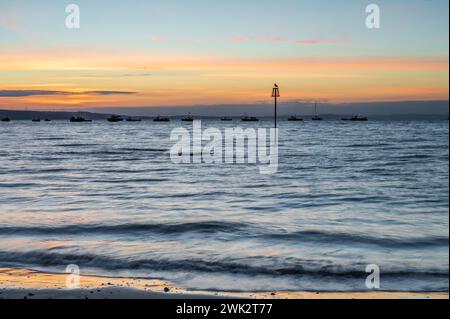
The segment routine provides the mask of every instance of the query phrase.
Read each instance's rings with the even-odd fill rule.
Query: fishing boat
[[[317,109],[317,103],[315,103],[314,112],[314,116],[312,118],[313,121],[320,121],[324,120],[322,118],[318,116]]]
[[[222,116],[221,121],[233,121],[233,119],[228,117],[223,117]]]
[[[92,120],[88,120],[80,116],[73,116],[70,118],[70,122],[76,123],[87,122],[92,122]]]
[[[188,115],[189,116],[187,116],[183,118],[182,119],[183,122],[193,122],[194,120],[194,119],[191,114],[190,112]]]
[[[254,117],[250,117],[246,115],[247,116],[244,116],[241,120],[244,122],[258,122],[259,120],[258,118]]]
[[[300,118],[296,116],[292,116],[288,118],[288,121],[303,121],[303,118]]]
[[[31,122],[40,122],[41,121],[40,118],[36,118],[31,120],[33,121]]]
[[[50,119],[46,119],[43,121],[47,122],[51,122],[51,120]]]
[[[115,115],[111,115],[107,120],[110,122],[114,122],[114,123],[118,122],[122,122],[123,120],[124,119],[120,116]]]
[[[4,117],[6,118],[2,118],[0,121],[3,122],[9,122],[12,120],[8,117]]]
[[[152,120],[155,122],[170,122],[170,119],[165,117],[161,117],[159,114],[157,117]]]
[[[346,121],[354,121],[363,122],[368,121],[368,118],[366,117],[361,117],[357,115],[355,115],[350,118],[344,118],[341,120]]]

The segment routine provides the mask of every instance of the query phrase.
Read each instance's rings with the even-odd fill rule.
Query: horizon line
[[[398,100],[382,100],[368,101],[346,102],[335,102],[315,100],[314,99],[305,101],[292,101],[278,102],[278,106],[297,104],[312,104],[317,103],[323,105],[329,105],[342,106],[367,104],[390,103],[420,103],[443,102],[450,103],[450,98],[445,99],[422,99],[416,100],[412,99]],[[273,104],[271,100],[266,102],[242,103],[195,104],[187,105],[172,105],[134,106],[130,105],[118,106],[80,106],[78,111],[85,109],[97,110],[106,109],[116,109],[127,108],[131,109],[158,108],[179,108],[202,107],[209,106],[207,107],[222,106],[254,106],[271,105]],[[0,111],[21,111],[64,112],[76,112],[74,108],[55,109],[18,109],[0,108]]]

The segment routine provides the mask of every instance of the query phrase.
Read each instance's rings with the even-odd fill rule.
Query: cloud
[[[252,42],[263,43],[294,43],[306,45],[331,45],[346,44],[350,43],[350,39],[343,37],[339,38],[321,39],[316,39],[312,38],[295,40],[296,41],[283,37],[266,37],[256,36],[236,35],[228,36],[227,39],[233,42],[238,43]]]
[[[288,42],[289,40],[285,38],[281,37],[267,37],[263,38],[259,38],[256,40],[260,42],[271,43],[281,43]]]
[[[166,41],[169,39],[168,36],[164,35],[153,35],[155,36],[151,36],[150,38],[152,42],[156,42],[157,43],[161,42]]]
[[[283,43],[288,42],[290,41],[286,38],[282,37],[265,37],[251,36],[239,35],[235,35],[233,36],[229,36],[228,39],[233,42],[237,43],[250,42],[271,43]]]
[[[7,8],[2,8],[0,12],[0,30],[2,29],[8,32],[14,33],[28,37],[37,40],[45,40],[44,35],[37,33],[36,30],[31,27],[27,24],[28,19],[26,15],[19,11],[15,9]]]
[[[350,43],[350,40],[346,38],[338,38],[336,39],[301,39],[296,41],[297,44],[310,45],[325,45],[342,44],[346,44]]]
[[[136,94],[136,92],[116,91],[95,91],[75,92],[63,91],[41,90],[0,90],[0,97],[17,97],[40,96],[47,96],[52,95],[50,96],[61,95],[123,95]]]
[[[136,92],[117,91],[116,91],[87,91],[80,94],[94,95],[129,95],[136,94]],[[79,94],[80,93],[73,93],[75,94]]]
[[[254,38],[249,36],[236,35],[234,36],[227,37],[233,42],[239,43],[242,42],[247,42],[252,40]]]
[[[66,93],[62,91],[58,91],[38,90],[0,90],[0,97],[22,97],[40,95],[61,95]]]
[[[23,27],[23,22],[21,17],[15,12],[10,10],[6,10],[2,12],[0,12],[0,28],[2,28],[10,32],[23,33],[27,30]]]

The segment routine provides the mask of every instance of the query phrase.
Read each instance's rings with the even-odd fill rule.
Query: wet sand
[[[0,268],[0,299],[193,299],[214,298],[279,299],[449,299],[449,293],[414,293],[392,292],[365,292],[341,293],[289,292],[224,292],[193,291],[179,287],[166,281],[154,279],[120,278],[115,278],[92,276],[80,276],[79,289],[66,289],[66,282],[67,274],[55,274],[38,272],[24,269]]]

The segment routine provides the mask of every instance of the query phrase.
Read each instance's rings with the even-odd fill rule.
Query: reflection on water
[[[281,123],[279,173],[271,176],[261,175],[255,165],[174,165],[170,159],[170,131],[181,123],[110,123],[98,122],[79,124],[60,122],[41,123],[13,122],[0,124],[0,266],[17,266],[44,270],[63,271],[68,264],[77,264],[87,273],[165,278],[191,288],[241,290],[291,289],[296,290],[365,290],[365,268],[368,263],[381,266],[382,290],[427,290],[448,291],[448,122],[380,122],[358,123],[325,122]],[[238,124],[207,120],[202,127],[226,127]],[[271,122],[263,122],[237,125],[271,127]]]

